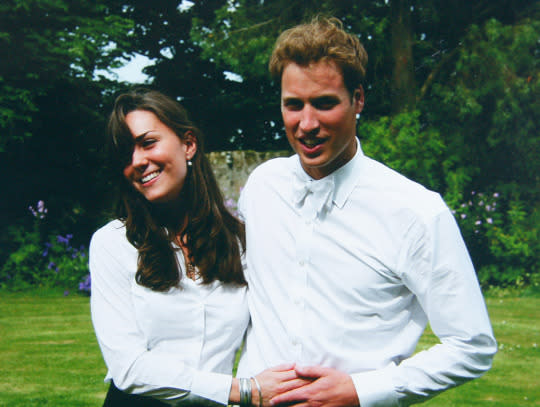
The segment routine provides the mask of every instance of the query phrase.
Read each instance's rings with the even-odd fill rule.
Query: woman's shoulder
[[[124,222],[118,219],[115,219],[110,221],[95,231],[92,238],[96,238],[116,237],[120,235],[125,236],[126,231]]]
[[[95,246],[107,247],[113,250],[122,246],[127,245],[131,246],[127,240],[126,235],[126,230],[125,225],[120,219],[116,219],[109,222],[94,232],[91,241],[91,246],[97,247]]]

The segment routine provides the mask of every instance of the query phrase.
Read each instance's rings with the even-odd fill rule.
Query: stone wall
[[[241,189],[244,185],[250,172],[257,166],[263,162],[275,157],[288,156],[294,154],[290,151],[281,151],[259,152],[249,150],[244,151],[232,151],[212,152],[207,154],[210,161],[218,182],[226,199],[232,199],[236,202]]]

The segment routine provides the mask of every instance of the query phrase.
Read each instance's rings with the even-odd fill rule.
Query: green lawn
[[[101,406],[107,387],[103,382],[105,370],[92,328],[89,313],[89,298],[73,294],[66,297],[56,292],[21,293],[17,294],[0,292],[0,407],[61,406]],[[487,302],[494,329],[500,348],[495,360],[493,369],[482,378],[450,391],[424,404],[424,406],[502,406],[540,406],[540,351],[538,347],[540,340],[540,298],[488,298]],[[423,350],[436,340],[434,336],[427,332],[418,347]]]

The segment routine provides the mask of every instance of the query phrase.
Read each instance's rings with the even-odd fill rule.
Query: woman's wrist
[[[229,396],[229,403],[241,406],[242,407],[249,407],[251,406],[262,407],[262,396],[259,383],[254,377],[250,378],[233,378],[231,385],[231,390]]]

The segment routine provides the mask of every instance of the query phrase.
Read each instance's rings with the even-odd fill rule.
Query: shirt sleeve
[[[110,377],[118,388],[128,393],[150,396],[172,405],[189,405],[199,398],[202,405],[227,405],[232,381],[232,375],[200,371],[182,361],[181,355],[148,349],[143,333],[139,330],[131,298],[131,288],[133,273],[129,268],[136,264],[136,250],[121,233],[110,233],[106,230],[99,230],[91,239],[89,262],[92,282],[91,305],[92,320],[96,334]]]
[[[400,256],[398,273],[406,286],[414,293],[427,316],[432,329],[441,342],[426,350],[418,353],[396,365],[392,363],[381,370],[351,374],[362,407],[403,406],[423,401],[445,390],[480,376],[490,369],[497,346],[492,331],[487,311],[472,263],[454,218],[448,209],[433,217],[425,226],[415,225],[410,228],[408,238]]]

